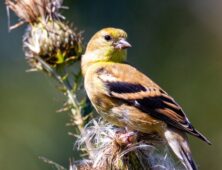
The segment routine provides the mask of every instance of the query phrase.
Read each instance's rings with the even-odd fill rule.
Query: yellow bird
[[[201,139],[210,145],[210,141],[194,128],[188,119],[181,107],[176,103],[174,99],[170,96],[159,86],[148,77],[130,65],[125,63],[127,56],[127,48],[132,47],[127,41],[127,33],[121,29],[113,28],[105,28],[96,33],[91,39],[88,44],[85,54],[83,55],[81,64],[84,77],[84,84],[88,97],[99,114],[108,121],[117,126],[124,127],[146,133],[157,133],[164,138],[165,138],[171,148],[184,165],[189,170],[196,170],[197,167],[192,157],[187,138],[186,133],[188,133]]]

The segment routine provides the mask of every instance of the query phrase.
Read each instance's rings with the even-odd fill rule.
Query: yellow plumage
[[[168,142],[171,148],[187,169],[192,170],[197,169],[195,164],[192,158],[187,139],[186,132],[199,138],[210,144],[210,142],[200,133],[193,127],[180,106],[176,103],[174,99],[170,96],[148,77],[133,67],[125,63],[127,51],[125,50],[132,46],[126,41],[127,35],[123,30],[114,28],[106,28],[96,33],[89,42],[85,53],[82,59],[82,69],[85,79],[84,85],[88,96],[98,113],[108,121],[115,125],[123,127],[127,127],[132,130],[136,130],[145,133],[156,133]]]

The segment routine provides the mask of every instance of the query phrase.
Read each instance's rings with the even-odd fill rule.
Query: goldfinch
[[[167,141],[172,150],[188,170],[196,170],[197,166],[192,158],[191,152],[188,144],[187,133],[197,137],[209,144],[211,142],[194,128],[188,119],[181,107],[176,103],[174,99],[170,96],[159,86],[148,77],[130,65],[125,63],[127,56],[127,48],[132,47],[127,41],[127,33],[121,29],[113,28],[105,28],[96,33],[91,39],[88,44],[85,53],[82,58],[81,65],[84,78],[84,85],[88,96],[91,102],[99,114],[105,119],[115,125],[121,127],[126,127],[130,129],[145,133],[156,133]]]

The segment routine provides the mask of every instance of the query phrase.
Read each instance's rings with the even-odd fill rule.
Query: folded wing
[[[99,77],[105,85],[107,89],[109,96],[121,100],[125,103],[132,106],[132,105],[136,107],[142,111],[152,116],[157,119],[161,120],[168,124],[168,125],[184,131],[196,136],[209,144],[211,143],[200,133],[194,128],[186,116],[182,109],[175,101],[172,97],[171,97],[157,85],[144,75],[134,68],[132,74],[132,69],[129,68],[130,72],[127,71],[127,65],[124,65],[124,72],[118,70],[118,68],[111,68],[107,67],[101,72]],[[140,76],[141,81],[137,80]],[[122,79],[121,76],[125,76]]]

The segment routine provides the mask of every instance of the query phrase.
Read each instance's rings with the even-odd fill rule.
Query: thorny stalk
[[[42,65],[45,70],[49,73],[64,87],[68,97],[71,104],[73,105],[74,109],[71,109],[71,110],[74,116],[75,115],[81,116],[81,111],[78,100],[77,101],[76,93],[74,93],[72,92],[72,88],[66,83],[64,81],[60,75],[51,67],[43,60],[39,57],[37,56],[36,58]],[[84,127],[83,122],[79,124],[78,123],[78,127],[81,132],[83,125]]]
[[[62,92],[66,95],[68,99],[64,106],[65,107],[59,111],[70,110],[72,113],[72,123],[70,124],[77,126],[80,133],[83,133],[87,119],[85,118],[91,113],[86,113],[82,114],[85,106],[83,100],[77,99],[76,92],[80,91],[79,86],[80,82],[75,80],[79,77],[80,70],[76,71],[79,73],[73,75],[67,70],[70,65],[79,62],[81,56],[83,52],[83,47],[81,33],[76,33],[76,29],[74,29],[64,21],[65,17],[60,14],[59,9],[67,9],[67,7],[62,6],[63,0],[5,0],[9,21],[9,30],[16,28],[24,23],[28,23],[28,27],[23,38],[23,46],[26,58],[31,67],[31,71],[40,71],[54,78],[62,87]],[[20,18],[20,22],[12,26],[10,23],[10,9]],[[88,153],[90,156],[90,145],[88,142],[86,147]]]

